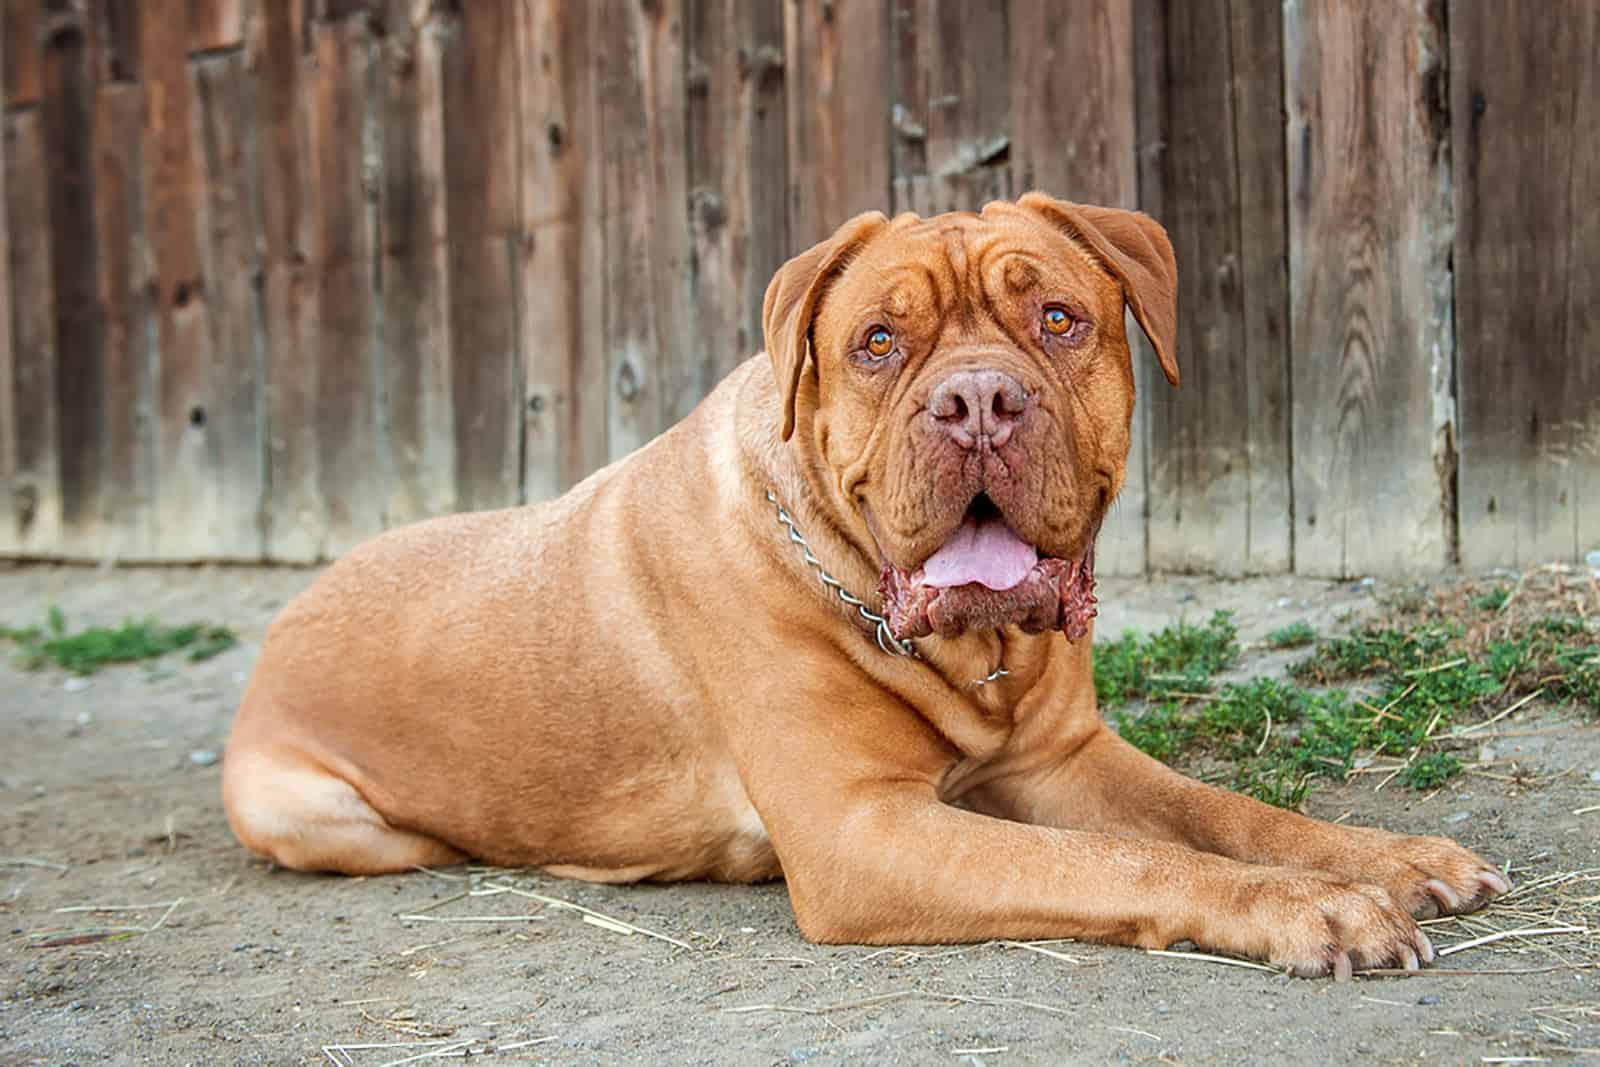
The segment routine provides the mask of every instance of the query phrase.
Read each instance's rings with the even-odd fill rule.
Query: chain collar
[[[842,583],[826,571],[789,515],[778,500],[775,491],[769,488],[766,493],[767,500],[775,507],[777,521],[787,529],[789,539],[801,549],[804,561],[816,571],[822,584],[836,593],[843,602],[857,609],[861,617],[873,626],[877,645],[887,654],[918,659],[922,658],[909,639],[896,639],[891,632],[888,621],[885,617],[872,611],[866,603],[849,592]],[[972,682],[972,687],[978,687],[1007,676],[1010,672],[1002,666],[998,666],[985,677]]]

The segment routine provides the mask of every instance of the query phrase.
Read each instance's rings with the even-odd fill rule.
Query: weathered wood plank
[[[52,253],[49,228],[42,223],[50,217],[50,176],[47,169],[46,140],[40,113],[34,110],[5,116],[5,153],[11,298],[12,380],[4,385],[11,390],[14,434],[8,483],[3,487],[11,502],[10,520],[3,542],[8,552],[25,556],[51,556],[60,554],[62,527],[56,415],[57,388]]]
[[[1136,94],[1132,0],[1083,0],[1072,5],[1072,18],[1064,19],[1061,7],[1036,0],[1012,0],[1008,7],[1011,172],[1016,194],[1035,189],[1071,200],[1132,208],[1140,203],[1139,173],[1135,154]],[[1155,356],[1130,318],[1128,324],[1137,396],[1124,488],[1114,503],[1097,542],[1097,570],[1105,574],[1142,574],[1147,568],[1147,441],[1152,407],[1171,403],[1171,391],[1159,373],[1152,373]],[[1144,46],[1161,55],[1160,37]],[[1160,219],[1162,212],[1153,205],[1145,205]],[[1178,362],[1187,367],[1181,345]],[[1180,277],[1188,266],[1179,258]]]
[[[690,297],[687,278],[689,248],[686,197],[687,170],[683,154],[683,113],[680,107],[683,60],[682,7],[677,1],[642,6],[625,0],[612,0],[600,7],[606,36],[591,36],[600,135],[606,295],[606,335],[610,343],[608,449],[614,459],[645,444],[692,405],[694,384],[685,311]]]
[[[521,251],[518,280],[518,316],[524,372],[524,495],[530,502],[552,498],[607,461],[608,342],[605,335],[604,244],[598,109],[588,61],[591,8],[552,0],[520,0],[517,15],[519,53],[524,57],[519,77]]]
[[[1600,180],[1600,156],[1591,142],[1600,121],[1593,69],[1600,44],[1600,18],[1591,2],[1556,0],[1530,9],[1458,4],[1451,16],[1451,110],[1454,139],[1455,272],[1460,418],[1460,527],[1462,564],[1471,570],[1573,559],[1600,539],[1596,508],[1579,483],[1600,467],[1600,345],[1591,305],[1599,288],[1592,265],[1600,252],[1592,190]]]
[[[119,82],[137,83],[141,76],[140,38],[138,0],[99,0],[88,7],[96,83],[100,85]]]
[[[916,134],[923,133],[921,171],[895,170],[895,208],[933,214],[953,210],[974,210],[993,197],[995,172],[1005,168],[1009,159],[1010,83],[996,73],[1004,71],[1010,57],[1005,6],[974,5],[955,0],[903,0],[895,5],[894,63],[897,96],[893,105],[895,133],[894,155],[897,166],[916,166]],[[915,180],[925,174],[926,185]]]
[[[4,0],[4,6],[0,13],[0,47],[4,52],[4,107],[15,110],[36,103],[40,97],[40,71],[41,49],[39,41],[42,0]]]
[[[266,488],[265,429],[261,415],[265,342],[260,330],[259,249],[260,216],[254,184],[257,168],[255,105],[242,51],[212,52],[189,63],[190,91],[194,104],[194,135],[201,173],[200,224],[203,275],[207,280],[211,361],[207,374],[204,425],[214,524],[208,556],[255,561],[265,554],[263,511]]]
[[[12,341],[11,286],[9,225],[10,212],[7,191],[8,152],[11,136],[6,114],[6,42],[0,41],[0,555],[15,552],[16,521],[14,513],[15,481],[17,464],[16,445],[16,413],[14,387],[16,376],[15,350]],[[0,37],[6,32],[6,10],[0,7]]]
[[[786,178],[786,142],[783,55],[783,10],[781,0],[697,0],[689,5],[688,151],[691,222],[694,244],[694,307],[698,351],[689,354],[698,361],[697,391],[702,393],[740,362],[762,348],[760,313],[766,285],[784,259],[787,242],[783,194]]]
[[[1140,123],[1154,149],[1141,156],[1146,203],[1160,202],[1180,266],[1178,349],[1183,370],[1183,387],[1150,408],[1149,565],[1157,571],[1213,571],[1229,575],[1287,571],[1291,564],[1290,538],[1284,209],[1281,64],[1278,0],[1198,0],[1160,4],[1165,50],[1151,60],[1162,65],[1162,81]]]
[[[188,0],[188,47],[191,53],[235,48],[243,42],[246,0]],[[284,0],[263,0],[268,3],[279,2]]]
[[[102,82],[96,94],[95,133],[95,219],[98,254],[98,300],[104,313],[104,475],[102,489],[104,539],[97,552],[104,558],[135,560],[158,558],[156,547],[157,452],[156,447],[156,353],[151,342],[157,330],[156,280],[147,247],[148,239],[145,211],[143,128],[145,108],[143,87],[127,82]]]
[[[415,18],[415,0],[391,0],[385,19],[387,34],[382,43],[382,75],[377,81],[382,119],[382,165],[379,175],[380,302],[387,445],[393,472],[385,509],[387,524],[396,525],[456,510],[455,432],[449,324],[449,288],[445,182],[445,147],[442,66],[443,37],[449,32],[424,13]]]
[[[788,139],[788,234],[791,254],[822,240],[852,215],[869,210],[892,209],[891,141],[892,92],[889,8],[886,0],[792,0],[785,9],[785,60]]]
[[[311,27],[312,51],[305,75],[311,169],[317,199],[310,265],[318,296],[314,354],[317,364],[313,409],[318,460],[316,486],[326,524],[322,554],[335,557],[383,528],[387,488],[387,459],[382,440],[378,410],[381,376],[375,319],[373,207],[366,193],[365,160],[372,39],[364,13],[329,22],[315,22]]]
[[[1289,0],[1284,7],[1288,128],[1295,544],[1296,570],[1314,575],[1418,573],[1445,565],[1450,559],[1448,486],[1453,479],[1452,367],[1448,121],[1441,98],[1445,49],[1442,0],[1369,0],[1335,5]]]
[[[202,262],[199,220],[203,183],[193,138],[192,102],[186,69],[186,19],[148,4],[140,9],[140,50],[146,94],[145,188],[150,245],[154,256],[159,327],[158,480],[158,551],[172,560],[204,558],[213,550],[218,530],[208,428],[209,380],[213,357],[209,324],[211,298]]]
[[[105,371],[98,288],[93,136],[94,94],[86,24],[78,13],[68,10],[52,15],[45,29],[41,65],[41,111],[45,141],[45,163],[51,185],[48,216],[37,221],[49,229],[56,363],[56,418],[63,542],[59,549],[70,555],[92,554],[101,536],[104,443]]]
[[[321,359],[318,341],[318,290],[313,262],[319,198],[313,170],[308,117],[301,101],[306,79],[302,72],[301,43],[306,32],[304,0],[263,5],[246,42],[250,69],[255,72],[260,146],[259,194],[266,262],[263,300],[267,352],[266,367],[269,493],[265,511],[268,556],[284,562],[310,562],[325,557],[324,505],[319,488],[320,452],[317,435],[316,400]]]
[[[509,2],[463,5],[443,53],[443,84],[446,196],[449,250],[449,299],[455,429],[456,477],[459,507],[470,509],[508,506],[520,500],[521,368],[517,349],[515,265],[519,242],[518,185],[517,66],[514,8]]]

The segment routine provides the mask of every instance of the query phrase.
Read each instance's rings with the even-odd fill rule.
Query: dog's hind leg
[[[297,754],[246,747],[225,755],[223,778],[224,803],[233,832],[248,849],[285,867],[308,871],[327,871],[358,875],[405,871],[420,866],[442,866],[464,861],[463,853],[429,836],[391,826],[349,782]]]

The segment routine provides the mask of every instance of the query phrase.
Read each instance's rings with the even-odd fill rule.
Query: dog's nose
[[[967,370],[952,374],[937,385],[930,396],[928,408],[934,423],[965,448],[974,448],[980,438],[988,438],[991,447],[999,448],[1007,442],[1026,411],[1027,394],[1020,382],[998,370]]]

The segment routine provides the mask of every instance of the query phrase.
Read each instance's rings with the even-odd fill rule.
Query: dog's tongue
[[[925,562],[923,580],[926,585],[943,588],[975,583],[993,590],[1005,590],[1014,587],[1028,575],[1038,560],[1037,550],[1024,542],[999,518],[977,520],[969,516],[947,542]]]

